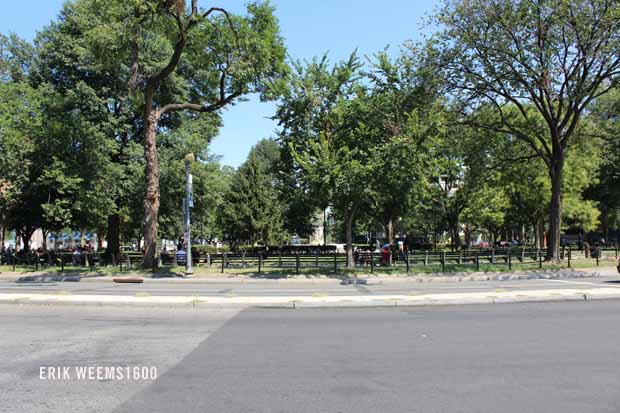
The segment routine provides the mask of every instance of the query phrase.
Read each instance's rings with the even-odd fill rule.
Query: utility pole
[[[186,245],[186,266],[185,275],[193,275],[193,266],[191,250],[191,225],[190,212],[193,205],[192,182],[192,176],[190,172],[190,163],[194,161],[194,155],[191,153],[185,156],[185,165],[186,187],[186,195],[184,205],[184,216],[185,220],[184,224],[185,228]]]

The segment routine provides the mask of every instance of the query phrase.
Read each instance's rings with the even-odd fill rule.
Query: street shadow
[[[255,279],[287,279],[302,278],[309,279],[324,278],[342,280],[347,280],[351,278],[349,275],[341,273],[336,274],[332,273],[331,274],[319,271],[313,272],[307,272],[307,270],[300,274],[296,274],[290,271],[272,270],[265,271],[244,273],[249,277]]]
[[[78,275],[70,275],[66,276],[62,275],[39,275],[35,276],[23,276],[14,281],[17,283],[46,283],[69,282],[79,282],[82,277]]]
[[[173,278],[182,277],[182,274],[180,274],[174,271],[172,267],[166,267],[162,266],[157,269],[156,272],[150,275],[150,278],[154,279]]]

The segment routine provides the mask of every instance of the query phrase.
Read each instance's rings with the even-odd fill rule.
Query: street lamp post
[[[192,183],[192,176],[190,172],[190,164],[194,159],[194,155],[190,153],[185,158],[186,193],[184,205],[185,209],[184,213],[185,223],[184,222],[186,241],[186,266],[185,275],[193,275],[191,247],[191,228],[190,211],[193,206]]]

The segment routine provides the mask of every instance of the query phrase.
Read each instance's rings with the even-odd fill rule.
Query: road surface
[[[316,310],[254,309],[243,310],[131,309],[49,306],[0,306],[0,412],[169,412],[174,411],[243,412],[620,412],[620,359],[617,355],[620,342],[620,301],[593,302],[542,303],[390,309],[320,309]],[[119,381],[40,380],[40,366],[118,366],[158,366],[157,380]]]
[[[0,293],[42,293],[59,292],[83,295],[127,295],[132,296],[138,293],[148,293],[154,296],[164,295],[173,296],[300,296],[325,295],[384,295],[417,293],[424,294],[464,292],[487,292],[500,291],[560,289],[565,288],[620,288],[620,276],[608,276],[604,277],[561,279],[542,279],[502,281],[425,282],[415,282],[415,280],[390,280],[384,282],[368,279],[368,284],[343,284],[338,280],[319,280],[315,282],[262,280],[249,282],[234,281],[200,282],[196,280],[153,281],[148,280],[142,284],[119,284],[108,281],[56,282],[41,283],[37,282],[17,283],[13,281],[0,281]]]

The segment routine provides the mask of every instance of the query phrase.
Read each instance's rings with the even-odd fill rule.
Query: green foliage
[[[286,236],[283,227],[283,220],[284,206],[281,201],[276,187],[275,176],[273,169],[279,158],[279,150],[277,144],[271,140],[262,140],[253,147],[246,161],[231,178],[230,185],[224,196],[221,212],[221,225],[226,238],[234,245],[245,244],[279,245],[285,242]]]

